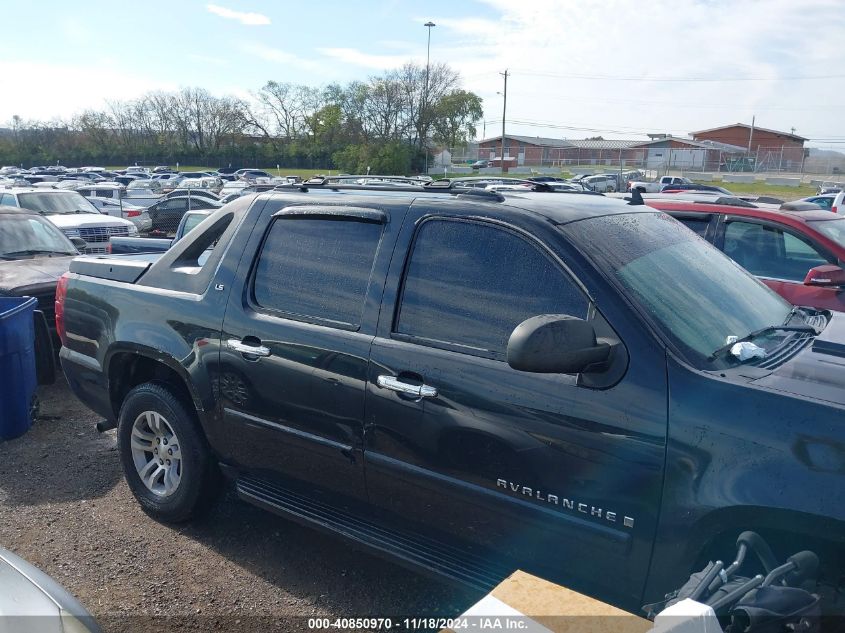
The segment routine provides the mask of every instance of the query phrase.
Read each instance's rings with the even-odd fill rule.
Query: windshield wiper
[[[731,349],[737,343],[750,341],[760,336],[774,332],[780,331],[791,332],[806,332],[815,335],[819,333],[815,327],[808,325],[798,325],[794,326],[784,325],[771,325],[751,332],[745,336],[739,338],[716,349],[708,358],[709,362],[715,360],[718,356]]]
[[[4,253],[4,257],[7,258],[12,259],[16,256],[27,255],[37,255],[41,254],[56,255],[71,255],[71,253],[64,252],[46,249],[28,249],[24,250]]]

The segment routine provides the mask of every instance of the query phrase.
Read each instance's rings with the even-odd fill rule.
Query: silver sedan
[[[92,197],[86,198],[99,209],[102,213],[116,217],[121,217],[134,223],[140,233],[148,233],[152,228],[152,220],[145,208],[125,202],[122,203],[113,199]]]
[[[5,549],[0,548],[0,630],[18,633],[102,633],[92,615],[72,596],[54,580],[38,569]]]

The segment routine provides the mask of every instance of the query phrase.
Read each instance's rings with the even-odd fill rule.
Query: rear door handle
[[[377,379],[377,385],[382,388],[388,389],[393,391],[418,398],[427,397],[432,398],[437,397],[438,393],[436,388],[426,385],[413,385],[402,381],[394,376],[384,375],[380,375]]]
[[[271,351],[268,347],[261,345],[254,346],[246,344],[239,340],[235,339],[230,339],[226,341],[229,348],[242,354],[258,357],[267,357],[271,355]]]

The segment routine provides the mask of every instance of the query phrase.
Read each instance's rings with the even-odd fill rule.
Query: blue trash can
[[[37,299],[28,297],[0,297],[0,441],[19,437],[28,431],[32,423],[30,411],[37,383],[35,360],[34,322],[33,313],[37,305]]]

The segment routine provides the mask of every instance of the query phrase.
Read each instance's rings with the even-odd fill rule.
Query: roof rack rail
[[[274,186],[272,191],[284,191],[297,190],[306,193],[310,188],[338,190],[377,191],[404,192],[410,193],[417,192],[433,193],[440,192],[455,195],[483,197],[494,200],[501,201],[507,200],[501,191],[491,190],[468,186],[462,186],[460,181],[454,182],[443,179],[424,184],[399,187],[386,185],[370,184],[339,183],[324,177],[315,177],[300,183],[284,183]],[[540,182],[523,192],[511,191],[504,193],[522,193],[539,192],[559,194],[598,196],[603,196],[603,193],[587,190],[564,190],[556,189],[547,183]]]
[[[431,188],[420,186],[409,186],[400,188],[389,186],[352,184],[341,184],[333,182],[314,181],[317,179],[312,179],[302,183],[285,183],[275,186],[273,191],[284,191],[297,190],[305,193],[311,189],[345,190],[358,191],[387,191],[397,193],[432,193]],[[498,192],[468,187],[441,187],[440,192],[457,196],[468,196],[481,197],[503,202],[506,198]]]

